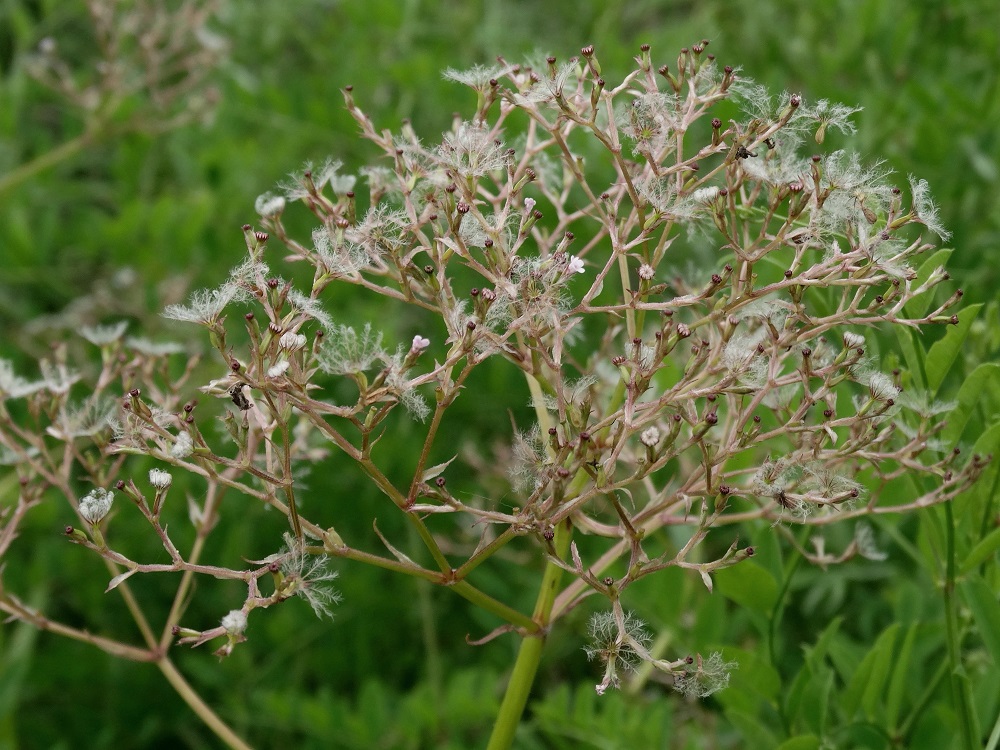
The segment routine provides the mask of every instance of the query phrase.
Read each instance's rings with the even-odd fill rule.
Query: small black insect
[[[769,150],[773,150],[776,146],[776,143],[774,139],[769,137],[764,140],[765,144]]]
[[[240,410],[245,411],[249,410],[251,408],[251,404],[243,392],[244,384],[240,383],[237,383],[229,389],[229,393],[233,402]]]
[[[758,153],[749,151],[744,145],[738,145],[736,152],[736,159],[746,159],[752,157],[756,157]]]

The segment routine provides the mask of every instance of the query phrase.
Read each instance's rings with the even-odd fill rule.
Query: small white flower
[[[674,689],[690,697],[704,698],[728,686],[731,672],[739,666],[735,661],[725,662],[720,652],[715,652],[706,660],[698,653],[693,669],[688,669],[675,677]]]
[[[12,363],[7,360],[0,359],[0,400],[7,398],[19,398],[29,395],[45,388],[46,383],[42,381],[30,382],[19,376],[14,372]]]
[[[166,318],[183,322],[199,323],[205,325],[214,325],[228,304],[239,299],[243,296],[240,289],[234,284],[228,282],[217,289],[196,291],[191,297],[188,305],[172,304],[165,308],[161,315]]]
[[[660,439],[660,433],[657,427],[652,426],[641,432],[640,439],[641,443],[646,446],[652,448],[656,446]]]
[[[877,371],[873,371],[862,375],[861,382],[867,386],[873,399],[880,401],[886,401],[895,398],[900,392],[900,388],[895,384],[890,376]]]
[[[113,502],[114,493],[101,488],[95,488],[79,501],[78,509],[80,514],[88,523],[95,524],[99,523],[109,512]]]
[[[536,201],[532,198],[529,197],[524,200],[525,213],[530,215],[533,211],[536,204]]]
[[[176,441],[172,447],[170,452],[172,457],[180,459],[190,456],[193,451],[193,442],[189,433],[185,432],[178,433]]]
[[[165,489],[170,486],[172,479],[172,475],[166,471],[154,468],[149,471],[149,481],[152,486],[159,490]]]
[[[328,330],[334,327],[333,319],[322,307],[320,303],[317,299],[310,297],[295,289],[291,289],[287,297],[288,301],[297,311],[314,319],[322,326]]]
[[[330,569],[330,559],[326,554],[314,555],[307,552],[301,540],[296,540],[286,533],[285,538],[286,544],[280,554],[285,557],[279,565],[283,574],[282,593],[288,595],[295,594],[307,600],[318,617],[324,615],[332,617],[331,607],[342,599],[329,583],[338,577],[338,573]]]
[[[411,351],[422,352],[430,345],[430,340],[419,335],[415,335],[412,341]]]
[[[868,524],[860,523],[855,530],[855,542],[858,553],[863,557],[875,561],[884,561],[888,557],[887,553],[879,549],[876,544],[872,528]]]
[[[124,333],[128,325],[127,321],[122,321],[116,324],[108,325],[82,326],[80,333],[85,339],[96,346],[105,346],[119,340]]]
[[[229,635],[243,635],[247,626],[247,615],[240,610],[232,610],[223,617],[221,621],[221,626],[226,630]]]
[[[597,612],[591,618],[588,626],[592,644],[584,649],[589,659],[602,661],[606,665],[603,680],[594,687],[598,695],[602,695],[610,688],[619,688],[622,673],[635,672],[644,655],[648,658],[647,649],[653,637],[645,628],[644,622],[630,613],[622,613],[620,624],[612,612]]]
[[[255,202],[255,211],[262,217],[268,218],[280,216],[285,208],[286,201],[284,197],[267,192],[259,196]]]
[[[715,200],[719,193],[720,189],[718,186],[709,186],[693,191],[691,198],[694,203],[709,203]]]
[[[268,369],[267,374],[269,378],[276,378],[284,374],[289,368],[289,362],[286,360],[282,360]]]
[[[571,255],[569,258],[569,262],[567,268],[567,273],[585,273],[584,262],[578,256]]]
[[[283,334],[279,339],[279,346],[287,350],[295,350],[301,348],[305,345],[307,340],[305,335],[289,331]]]
[[[845,332],[843,335],[843,340],[845,347],[850,349],[862,347],[865,342],[864,336],[850,332]]]
[[[643,263],[640,267],[638,271],[639,277],[644,280],[650,280],[654,277],[655,271],[651,265]]]

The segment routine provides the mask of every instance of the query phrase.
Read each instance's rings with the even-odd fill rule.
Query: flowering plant
[[[124,325],[83,331],[102,352],[102,370],[82,403],[70,398],[76,377],[63,361],[44,365],[44,380],[29,382],[0,367],[0,414],[5,462],[17,464],[23,490],[0,535],[0,554],[12,543],[18,523],[49,487],[74,500],[81,480],[95,487],[74,505],[81,528],[66,526],[68,538],[103,558],[144,632],[144,647],[63,629],[116,655],[155,661],[194,709],[233,747],[246,746],[183,680],[166,653],[170,643],[198,645],[221,638],[220,656],[245,640],[249,619],[295,594],[326,615],[339,596],[331,587],[333,559],[365,563],[448,587],[503,622],[475,643],[514,633],[522,642],[489,747],[510,747],[550,629],[586,601],[594,610],[586,656],[604,663],[597,693],[614,688],[642,662],[687,696],[706,696],[726,685],[733,665],[718,653],[664,656],[626,602],[633,584],[668,567],[690,570],[711,590],[717,573],[755,555],[730,529],[763,522],[818,565],[880,555],[866,518],[947,503],[974,481],[986,463],[979,455],[965,461],[941,438],[943,405],[934,399],[944,373],[883,372],[876,356],[879,329],[958,324],[960,290],[935,304],[935,289],[949,278],[940,265],[917,265],[932,247],[923,231],[946,237],[924,182],[911,177],[904,190],[888,171],[841,150],[803,155],[807,138],[820,148],[831,130],[851,134],[850,108],[768,92],[714,59],[703,42],[681,51],[674,66],[656,67],[644,45],[635,70],[611,86],[590,46],[561,65],[556,59],[445,73],[476,92],[476,110],[429,146],[406,123],[398,134],[377,129],[345,88],[346,106],[385,162],[365,170],[366,196],[336,160],[308,167],[256,202],[263,228],[243,227],[247,255],[223,284],[166,309],[165,317],[205,327],[222,369],[200,391],[224,404],[221,436],[190,392],[194,358],[178,377],[169,367],[178,352],[124,336]],[[492,460],[448,443],[443,426],[477,368],[513,368],[524,381],[523,392],[485,394],[514,408],[530,403],[532,423],[518,424]],[[200,561],[229,488],[287,517],[289,531],[271,556],[238,568]],[[475,570],[522,537],[544,567],[534,610],[528,615],[476,586]],[[382,498],[370,507],[339,497],[304,507],[299,467],[330,459],[331,451],[367,477]],[[416,311],[400,346],[372,326],[343,323],[327,310],[330,288],[348,283],[379,297],[394,311]],[[421,563],[376,529],[384,550],[366,550],[337,530],[344,513],[374,514],[387,503],[418,533],[430,563]],[[169,562],[142,562],[115,549],[113,495],[124,495],[142,513]],[[184,574],[163,632],[156,636],[129,593],[130,577],[163,570]],[[185,622],[185,601],[198,574],[233,582],[247,591],[241,608],[219,613],[219,626]],[[182,552],[162,519],[173,482],[169,469],[195,476],[207,489],[187,506],[196,542]],[[395,424],[400,406],[420,428],[422,445],[407,482],[392,481],[398,457],[379,451],[381,435]],[[854,524],[853,541],[838,550],[804,546],[789,527]],[[881,490],[906,473],[926,475],[934,485],[921,495],[889,503]],[[304,286],[281,278],[272,270],[277,244],[312,277]],[[478,544],[466,551],[449,543],[443,516],[479,528]],[[12,616],[52,628],[44,615],[4,590],[0,607]],[[473,482],[492,483],[500,466],[515,502],[484,501]],[[310,239],[297,237],[284,220],[296,202],[316,217]],[[41,428],[20,427],[5,402],[24,398]],[[146,488],[129,478],[129,455],[154,460]],[[120,384],[126,396],[113,402],[106,394]]]

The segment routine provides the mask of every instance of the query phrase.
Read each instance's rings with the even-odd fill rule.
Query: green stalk
[[[553,605],[555,600],[563,570],[550,561],[546,565],[533,616],[534,622],[541,628],[538,634],[528,636],[523,639],[518,654],[490,739],[487,750],[506,750],[511,747],[516,730],[520,723],[539,665]],[[561,558],[568,552],[572,529],[567,522],[558,526],[555,532],[554,544],[557,555]]]
[[[89,129],[81,134],[59,145],[31,160],[20,165],[4,175],[0,176],[0,195],[14,188],[38,174],[74,156],[97,139],[96,134]]]
[[[961,747],[973,750],[977,748],[974,728],[976,724],[967,680],[963,678],[964,672],[961,659],[961,636],[959,629],[957,608],[955,598],[956,553],[955,548],[955,528],[952,505],[950,501],[944,504],[947,546],[946,578],[944,586],[945,621],[952,693],[961,736]]]

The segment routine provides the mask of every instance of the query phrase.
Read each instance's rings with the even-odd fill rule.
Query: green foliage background
[[[964,446],[995,450],[1000,374],[995,362],[1000,343],[995,290],[1000,281],[1000,11],[993,0],[682,1],[571,0],[477,3],[392,0],[245,3],[226,0],[216,30],[231,41],[230,58],[212,78],[223,94],[214,122],[154,137],[135,134],[103,142],[0,196],[0,356],[25,363],[82,322],[135,321],[130,331],[161,339],[187,335],[154,314],[193,287],[215,284],[242,255],[241,224],[254,221],[253,199],[306,161],[335,156],[353,172],[373,155],[343,108],[340,87],[353,83],[357,101],[385,128],[410,117],[416,131],[431,140],[474,104],[471,92],[441,79],[440,71],[543,51],[564,58],[593,43],[609,81],[625,73],[641,42],[652,44],[654,60],[671,64],[679,48],[707,37],[717,58],[770,87],[863,106],[850,147],[929,181],[955,248],[948,265],[971,303],[985,303],[960,346],[940,392],[958,396],[969,421],[952,431]],[[710,597],[694,577],[671,571],[633,590],[630,604],[680,654],[720,647],[741,664],[730,688],[704,704],[689,704],[665,687],[648,682],[639,695],[593,696],[597,674],[581,650],[586,613],[576,613],[552,636],[519,748],[821,748],[948,748],[957,726],[946,667],[944,550],[954,533],[966,679],[985,740],[1000,710],[999,627],[995,466],[949,515],[938,508],[913,518],[881,520],[875,534],[891,556],[883,563],[861,562],[823,571],[800,566],[768,528],[748,529],[759,552],[757,560],[727,571]],[[343,565],[340,584],[345,600],[333,622],[315,620],[305,603],[294,602],[250,619],[249,641],[220,665],[205,649],[177,653],[178,664],[226,719],[258,747],[467,748],[484,744],[516,646],[512,637],[475,648],[465,643],[496,626],[449,593],[358,566]],[[0,626],[0,747],[216,747],[216,741],[149,666],[124,662],[19,624]],[[80,132],[80,121],[25,73],[23,59],[43,37],[71,38],[86,18],[80,0],[0,0],[0,176]],[[37,510],[7,561],[4,582],[59,620],[127,637],[132,631],[117,598],[103,595],[103,568],[58,538],[69,512],[55,506]],[[233,523],[217,531],[220,556],[261,557],[276,550],[281,525],[248,507],[248,523]],[[333,461],[310,475],[305,502],[380,502],[355,474]],[[456,443],[481,447],[508,434],[509,416],[478,398],[455,429]],[[412,334],[412,320],[385,321],[375,301],[346,292],[325,302],[344,321],[384,323],[389,342]],[[538,571],[516,564],[511,571],[482,570],[483,587],[530,612]],[[202,582],[186,621],[208,628],[241,593]],[[171,582],[148,579],[141,590],[154,613],[167,605]],[[914,339],[918,370],[944,366],[924,354],[939,330]],[[366,514],[337,521],[341,534],[370,538]],[[391,452],[412,466],[406,423],[402,421]],[[478,385],[486,391],[512,387],[499,370]],[[387,512],[379,527],[398,538],[407,532]]]

